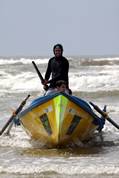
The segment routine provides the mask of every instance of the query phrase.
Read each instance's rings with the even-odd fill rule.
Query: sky
[[[64,48],[64,54],[67,55],[77,56],[78,55],[119,55],[119,0],[0,0],[0,56],[48,56],[52,55],[52,49],[55,43],[61,43]]]

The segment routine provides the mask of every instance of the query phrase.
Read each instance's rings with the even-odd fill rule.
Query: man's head
[[[53,48],[54,55],[57,57],[58,57],[62,56],[63,52],[63,46],[60,44],[56,44]]]
[[[59,92],[65,92],[67,85],[67,84],[64,80],[60,80],[56,82],[56,87]]]

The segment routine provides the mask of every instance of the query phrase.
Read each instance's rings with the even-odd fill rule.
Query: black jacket
[[[68,79],[69,63],[67,59],[64,57],[62,56],[59,58],[58,59],[54,57],[49,60],[48,65],[45,76],[46,81],[47,80],[49,80],[51,73],[52,75],[52,79],[48,82],[50,83],[50,87],[55,87],[55,83],[59,80],[63,80],[67,82],[67,87],[68,85],[68,81],[69,83]]]

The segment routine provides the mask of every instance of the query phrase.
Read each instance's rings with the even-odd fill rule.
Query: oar
[[[11,123],[10,123],[8,128],[5,134],[8,135],[10,134],[10,131],[13,125],[14,125],[14,122],[13,119]]]
[[[30,96],[29,94],[21,103],[18,108],[17,108],[15,112],[14,111],[11,117],[10,117],[6,124],[5,124],[0,132],[0,135],[4,134],[3,133],[9,125],[17,115],[22,109],[26,103],[26,102]]]
[[[16,125],[14,126],[19,125],[20,125],[20,122],[18,117],[16,120],[16,116],[9,125],[9,126],[5,134],[8,135],[9,135],[13,125]],[[17,124],[18,121],[19,124]]]
[[[119,125],[110,118],[107,113],[103,111],[96,105],[91,102],[90,103],[94,108],[97,112],[98,112],[107,120],[114,126],[118,129],[119,129]]]
[[[44,83],[44,79],[39,70],[37,66],[33,60],[32,63],[40,79],[42,84]],[[48,85],[43,85],[46,87],[43,89],[48,90]]]

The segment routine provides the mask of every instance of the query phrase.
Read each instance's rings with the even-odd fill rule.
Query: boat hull
[[[66,146],[72,144],[78,144],[78,142],[87,140],[94,132],[98,127],[99,125],[94,120],[98,119],[88,104],[84,101],[75,97],[69,96],[65,94],[55,94],[55,95],[47,97],[43,97],[35,100],[27,109],[20,114],[20,120],[23,126],[26,131],[33,139],[38,140],[45,145],[52,147],[59,146]]]

